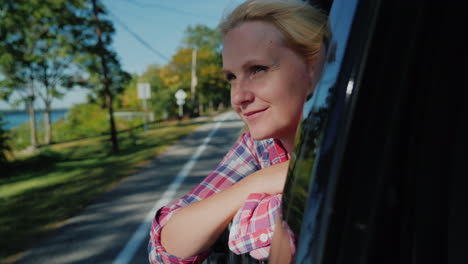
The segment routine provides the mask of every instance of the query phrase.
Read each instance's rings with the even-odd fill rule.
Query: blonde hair
[[[310,62],[314,61],[322,44],[327,45],[330,36],[326,15],[318,9],[304,2],[297,0],[248,0],[236,8],[232,12],[222,19],[219,29],[224,36],[232,29],[245,22],[252,21],[262,21],[270,23],[276,27],[283,35],[287,46]]]

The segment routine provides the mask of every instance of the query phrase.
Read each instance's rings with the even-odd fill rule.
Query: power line
[[[128,32],[138,41],[143,45],[160,57],[166,61],[170,61],[167,57],[157,50],[150,45],[142,38],[136,33],[130,29],[127,25],[114,14],[108,9],[107,8],[107,12],[113,17],[115,21],[119,24]]]
[[[199,14],[193,13],[178,9],[170,7],[159,5],[161,4],[150,3],[152,4],[144,4],[133,1],[127,0],[127,2],[131,3],[141,8],[154,8],[161,9],[175,13],[186,16],[186,15],[198,17],[202,18],[206,18],[213,19],[217,20],[217,18],[210,16]]]

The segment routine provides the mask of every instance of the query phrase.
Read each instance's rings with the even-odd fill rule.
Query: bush
[[[3,164],[8,162],[7,153],[11,151],[11,148],[9,144],[10,137],[9,136],[8,131],[7,131],[3,128],[5,124],[4,119],[3,121],[3,116],[0,112],[0,164]]]
[[[53,126],[54,139],[58,142],[74,139],[100,135],[109,131],[109,124],[107,111],[99,106],[94,104],[79,104],[71,108],[67,114],[66,119],[54,123]]]
[[[24,123],[24,124],[14,127],[10,130],[10,133],[11,145],[14,150],[21,150],[26,148],[31,145],[30,134],[29,122]]]
[[[103,109],[99,105],[93,104],[79,104],[71,108],[67,114],[65,119],[60,119],[52,124],[52,133],[54,142],[62,142],[89,137],[98,136],[110,133],[110,127],[107,109]],[[21,150],[31,146],[30,137],[29,121],[19,126],[15,127],[9,131],[11,146],[14,150]],[[144,122],[144,118],[129,120],[116,117],[115,119],[117,131],[119,131],[142,125]],[[44,126],[43,122],[37,122],[36,130],[37,134],[38,144],[43,144],[44,132]]]

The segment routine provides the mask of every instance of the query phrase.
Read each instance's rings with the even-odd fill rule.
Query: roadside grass
[[[179,139],[193,131],[197,126],[205,122],[198,122],[182,121],[156,125],[153,129],[142,132],[127,132],[119,135],[120,151],[117,155],[111,155],[111,145],[107,136],[100,137],[54,145],[42,150],[37,154],[17,160],[11,163],[7,170],[0,171],[0,264],[16,258],[18,254],[30,247],[51,230],[59,226],[61,222],[75,214],[87,205],[100,194],[106,191],[160,153]]]

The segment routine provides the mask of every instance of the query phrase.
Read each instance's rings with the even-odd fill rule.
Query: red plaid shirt
[[[289,160],[288,154],[277,140],[269,139],[256,141],[252,138],[249,132],[243,134],[234,146],[227,154],[214,171],[210,174],[188,194],[159,209],[152,223],[148,248],[150,263],[200,263],[208,256],[209,252],[188,258],[179,258],[166,252],[160,242],[161,229],[176,211],[191,203],[202,200],[229,187],[256,171]],[[255,194],[250,195],[244,205],[237,213],[232,221],[229,239],[229,247],[235,253],[240,254],[249,252],[251,256],[257,259],[267,259],[276,218],[281,202],[281,195]]]

